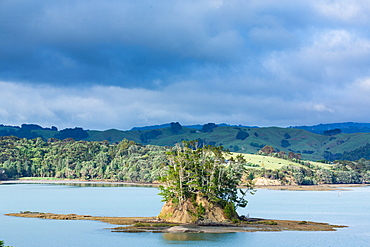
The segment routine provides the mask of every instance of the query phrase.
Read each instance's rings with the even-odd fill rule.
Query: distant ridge
[[[148,126],[138,127],[134,127],[130,130],[148,130],[159,129],[166,128],[170,127],[170,123],[165,123],[167,124],[155,125]]]
[[[134,127],[130,130],[152,130],[157,129],[166,128],[170,127],[171,123],[165,123],[167,124],[155,125],[139,127]],[[216,125],[221,127],[222,126],[238,127],[253,128],[260,128],[257,126],[252,126],[236,125],[232,125],[224,123],[220,123],[222,124],[216,124]],[[203,125],[204,124],[198,124],[194,125],[184,125],[182,126],[188,128],[193,129],[202,129]]]
[[[310,126],[292,126],[289,128],[302,129],[313,133],[320,134],[324,134],[324,132],[329,130],[340,129],[342,133],[370,133],[370,123],[363,123],[349,122],[346,122],[342,123],[337,123],[321,124]]]
[[[320,124],[308,126],[307,125],[297,126],[292,126],[288,127],[288,128],[305,130],[317,134],[324,134],[324,131],[337,129],[341,129],[341,133],[370,133],[370,123],[345,122],[341,123],[334,123]],[[34,130],[45,130],[58,131],[57,127],[53,126],[50,128],[46,128],[36,124],[23,124],[20,126],[16,126],[0,124],[0,129],[7,130],[19,130],[19,129],[31,131]],[[131,128],[130,131],[145,130],[151,130],[167,128],[171,127],[171,123],[165,123],[165,124],[136,127]],[[260,128],[259,126],[237,125],[233,124],[221,123],[215,125],[222,127],[228,126],[229,127],[254,128]],[[191,129],[202,129],[203,124],[197,124],[193,125],[184,125],[182,126]]]

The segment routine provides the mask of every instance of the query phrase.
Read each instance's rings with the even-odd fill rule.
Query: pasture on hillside
[[[291,160],[288,160],[280,158],[275,157],[267,156],[252,154],[237,153],[233,153],[234,157],[240,154],[241,155],[243,156],[247,163],[250,163],[256,165],[260,165],[258,166],[251,166],[251,168],[261,169],[262,168],[275,170],[273,169],[279,169],[284,166],[292,165],[297,166],[303,166],[303,165]],[[313,165],[323,168],[330,169],[332,165],[318,162],[310,161],[305,161]]]

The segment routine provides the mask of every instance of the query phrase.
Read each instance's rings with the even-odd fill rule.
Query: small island
[[[157,217],[106,217],[85,215],[69,214],[60,214],[36,212],[25,211],[25,212],[5,214],[9,216],[35,218],[59,220],[88,220],[99,221],[115,225],[126,225],[118,227],[108,228],[113,232],[124,232],[133,233],[142,232],[165,233],[220,233],[243,232],[270,231],[334,231],[338,228],[343,228],[347,226],[333,225],[325,223],[321,223],[305,221],[276,220],[253,218],[245,219],[235,223],[228,222],[217,224],[208,224],[176,223],[163,221]]]
[[[250,181],[244,181],[243,187],[240,186],[244,172],[244,161],[242,156],[233,157],[221,147],[207,146],[200,147],[197,141],[191,141],[176,145],[175,149],[168,153],[168,164],[164,165],[167,170],[166,175],[161,178],[162,184],[159,189],[165,203],[158,217],[107,217],[71,214],[60,214],[25,211],[25,212],[5,214],[9,216],[65,220],[94,220],[122,226],[109,229],[113,232],[152,232],[163,233],[167,232],[174,233],[217,233],[294,230],[299,231],[333,231],[337,228],[342,228],[347,226],[332,225],[325,223],[321,223],[305,221],[278,220],[255,218],[251,218],[244,216],[239,216],[236,210],[239,207],[246,207],[248,203],[245,196],[256,193]]]

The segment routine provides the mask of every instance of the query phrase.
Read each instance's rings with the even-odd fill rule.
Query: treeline
[[[93,141],[76,141],[70,138],[62,140],[54,139],[49,139],[47,142],[40,138],[30,140],[25,138],[11,137],[0,137],[0,179],[27,177],[47,177],[77,179],[104,179],[118,181],[141,182],[152,182],[158,179],[163,171],[162,166],[166,159],[166,148],[157,146],[147,145],[141,145],[132,141],[124,140],[119,143],[111,144],[106,141],[99,142]]]
[[[78,127],[72,128],[68,128],[58,131],[57,127],[53,126],[50,128],[44,128],[38,125],[34,124],[22,124],[21,127],[17,126],[6,126],[0,123],[0,136],[4,137],[9,136],[14,136],[20,138],[33,139],[37,138],[41,138],[46,139],[42,134],[36,131],[47,131],[51,137],[59,139],[73,138],[75,140],[81,140],[88,137],[88,131]]]
[[[127,140],[112,144],[107,141],[76,141],[70,138],[62,140],[52,138],[46,141],[40,138],[30,139],[12,137],[0,137],[0,179],[9,179],[25,177],[46,177],[91,180],[91,179],[133,182],[150,182],[157,181],[164,173],[167,160],[166,153],[173,148],[149,145],[143,145]],[[265,146],[260,150],[260,154],[278,157],[294,161],[302,166],[295,166],[291,165],[271,170],[259,167],[260,165],[246,164],[247,170],[246,177],[250,179],[261,177],[280,180],[284,184],[290,184],[311,185],[324,183],[329,184],[370,183],[370,160],[362,158],[357,161],[335,161],[330,169],[316,166],[307,161],[301,159],[301,155],[293,152],[286,153],[276,151],[272,146]]]
[[[262,177],[270,179],[275,179],[281,181],[283,185],[290,185],[294,184],[303,185],[331,184],[353,184],[370,183],[370,171],[366,170],[357,170],[349,168],[348,166],[340,163],[334,165],[333,169],[318,168],[313,170],[313,169],[306,167],[300,167],[291,165],[282,167],[282,168],[273,170],[264,168],[260,169],[248,169],[247,174],[248,179],[253,179],[257,177]]]
[[[356,149],[351,151],[346,151],[343,153],[336,153],[334,154],[328,151],[325,151],[324,156],[325,159],[330,161],[339,160],[348,160],[353,161],[358,160],[363,158],[366,159],[370,159],[370,143],[367,144]]]
[[[258,154],[261,155],[276,157],[283,159],[296,161],[298,163],[303,162],[305,162],[300,159],[302,159],[302,155],[299,153],[294,153],[293,151],[289,151],[288,154],[286,152],[282,151],[278,151],[274,149],[274,147],[266,145],[258,151]]]

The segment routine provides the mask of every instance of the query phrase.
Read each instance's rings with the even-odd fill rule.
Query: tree
[[[0,239],[0,247],[12,247],[10,246],[4,246],[4,241],[1,241]]]
[[[5,180],[7,177],[5,173],[5,170],[1,168],[0,169],[0,180]]]
[[[209,124],[204,124],[202,127],[201,131],[205,133],[210,132],[212,132],[215,127],[216,129],[217,125],[214,123],[207,123]]]
[[[178,122],[174,123],[176,122],[171,122],[171,123],[170,125],[172,134],[177,134],[181,129],[182,131],[182,127],[180,123]]]
[[[335,128],[337,129],[329,130],[324,131],[324,135],[327,136],[331,136],[336,135],[341,133],[341,129]]]
[[[285,148],[291,146],[290,142],[288,140],[284,139],[282,140],[281,141],[281,147]]]
[[[193,222],[199,219],[210,219],[214,221],[221,221],[227,219],[234,219],[238,217],[236,211],[237,207],[245,207],[248,202],[245,198],[248,192],[254,193],[251,184],[248,184],[247,189],[243,190],[238,188],[241,183],[241,179],[245,171],[244,165],[245,161],[241,155],[227,160],[224,155],[228,154],[222,147],[208,146],[200,147],[196,141],[191,141],[176,145],[173,151],[168,154],[168,170],[166,175],[161,179],[165,186],[160,186],[160,194],[166,203],[159,216],[169,221],[179,221],[179,218],[185,222]],[[182,215],[176,219],[175,214],[178,212],[186,213],[189,217]],[[217,210],[223,211],[222,215],[214,215]]]
[[[63,130],[60,131],[58,135],[57,133],[54,137],[62,140],[63,139],[72,138],[75,140],[81,140],[88,137],[88,133],[85,129],[84,131],[82,128],[75,127],[77,128],[71,129],[72,128],[67,128]]]
[[[258,154],[269,155],[275,152],[275,150],[272,146],[266,145],[264,147],[259,150]]]
[[[249,137],[249,136],[248,132],[246,132],[241,130],[237,133],[236,138],[237,139],[244,140]]]
[[[149,140],[154,139],[158,136],[162,134],[162,131],[158,130],[149,130],[151,131],[147,131],[140,134],[140,140],[144,143],[148,142]]]

